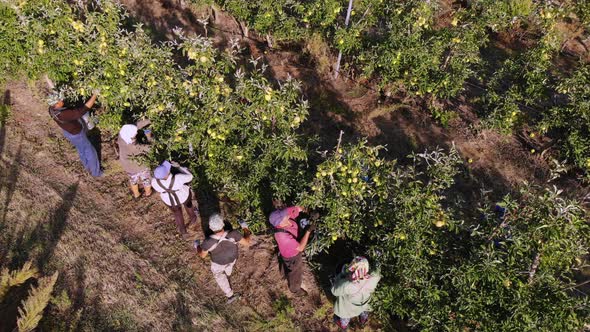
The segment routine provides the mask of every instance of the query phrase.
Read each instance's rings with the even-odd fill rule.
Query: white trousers
[[[228,278],[231,274],[236,260],[228,264],[222,265],[212,262],[211,263],[211,270],[217,283],[221,289],[225,294],[225,296],[229,298],[229,297],[233,296],[233,291],[230,286]]]

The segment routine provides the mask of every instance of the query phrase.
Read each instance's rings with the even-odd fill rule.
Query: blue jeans
[[[75,135],[71,134],[65,130],[63,131],[65,138],[69,140],[76,148],[78,152],[81,161],[85,168],[89,171],[92,176],[97,177],[102,176],[102,172],[100,168],[100,165],[97,153],[95,149],[92,145],[87,136],[87,132],[84,128],[81,132]]]

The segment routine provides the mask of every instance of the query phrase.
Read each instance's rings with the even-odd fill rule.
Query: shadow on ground
[[[16,254],[8,266],[12,269],[16,269],[32,258],[30,254],[36,253],[34,259],[36,264],[42,271],[51,256],[65,229],[67,223],[69,212],[73,206],[78,189],[79,183],[75,183],[68,187],[67,191],[61,195],[62,202],[56,207],[47,219],[47,223],[40,223],[28,234],[23,234],[5,245],[10,246],[10,250]]]

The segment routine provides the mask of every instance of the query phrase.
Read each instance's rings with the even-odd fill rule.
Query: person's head
[[[64,98],[63,93],[59,92],[58,92],[54,90],[48,95],[47,102],[49,106],[55,108],[59,108],[64,107],[65,103],[63,102]]]
[[[127,124],[123,126],[122,127],[119,134],[122,139],[128,144],[134,144],[138,130],[137,126],[136,126],[132,124]]]
[[[269,221],[273,227],[284,227],[289,226],[290,222],[289,221],[289,215],[287,209],[283,209],[281,210],[277,210],[271,213],[270,218],[269,216]]]
[[[351,281],[356,282],[366,279],[369,275],[369,262],[365,257],[361,256],[356,256],[352,261],[352,262],[344,266],[345,271],[348,273],[348,276]]]
[[[169,161],[164,161],[162,164],[157,167],[154,171],[154,178],[162,180],[167,179],[170,174],[171,165]]]
[[[209,217],[209,227],[213,232],[217,233],[224,230],[224,223],[223,219],[219,213],[215,213]]]

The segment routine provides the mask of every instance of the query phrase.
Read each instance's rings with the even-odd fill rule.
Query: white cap
[[[216,213],[212,215],[211,215],[209,219],[209,227],[213,232],[217,232],[223,230],[224,226],[224,222],[223,219],[220,214]]]
[[[128,144],[131,144],[133,139],[137,134],[138,130],[137,126],[130,124],[126,124],[121,128],[120,133],[121,138]]]

